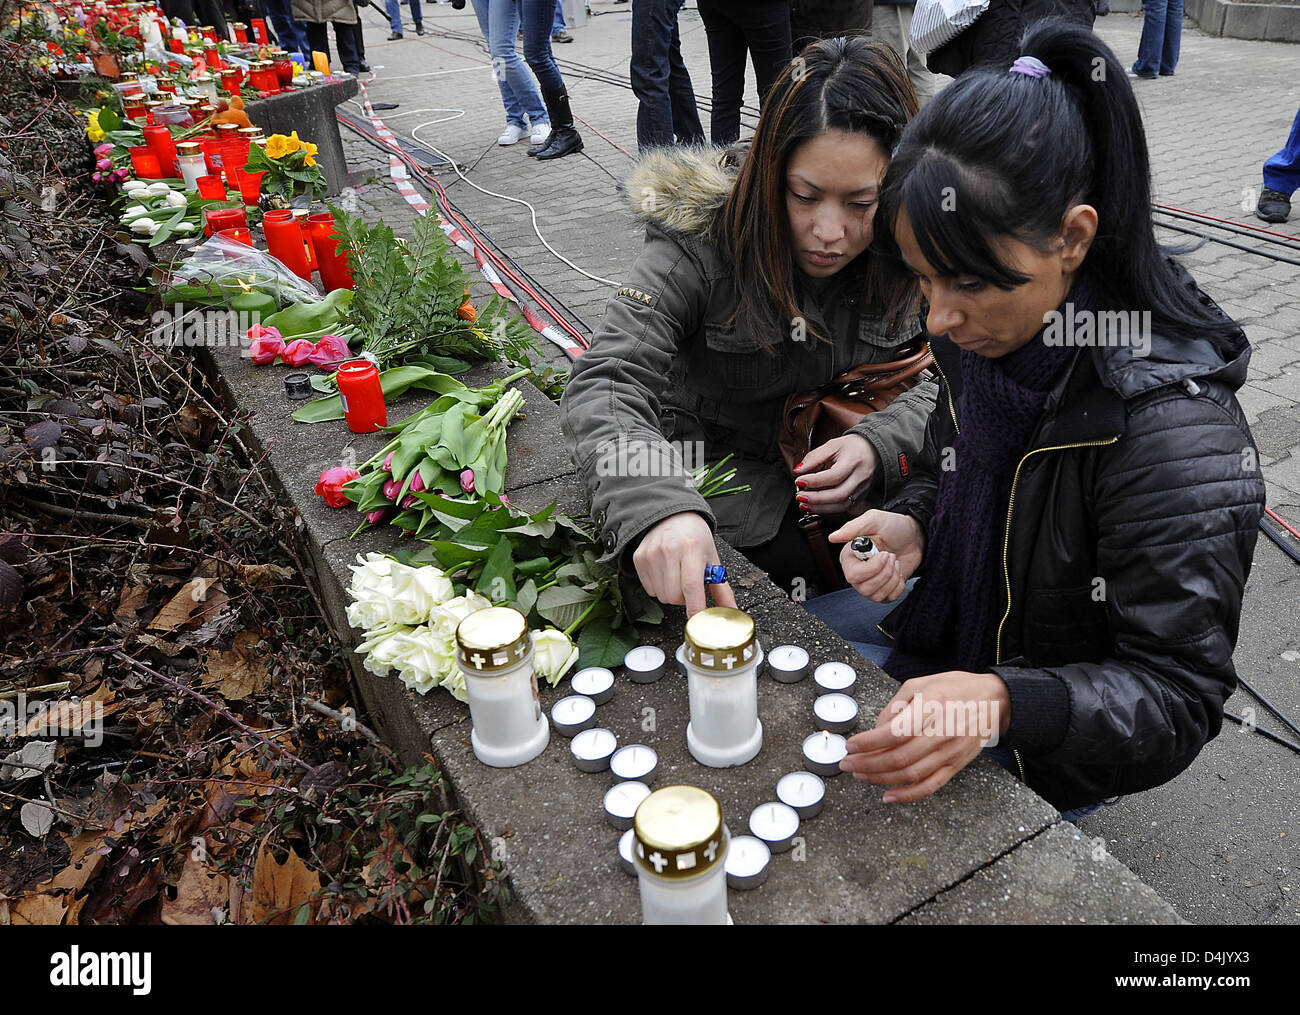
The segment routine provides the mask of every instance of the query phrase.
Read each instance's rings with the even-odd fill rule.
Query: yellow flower
[[[267,140],[266,149],[266,153],[269,158],[278,159],[294,149],[287,148],[288,138],[281,134],[274,134]]]
[[[99,110],[92,110],[87,113],[88,119],[87,132],[91,141],[97,143],[105,138],[106,135],[104,131],[99,125],[98,118]]]
[[[305,153],[304,165],[309,166],[317,165],[314,156],[318,153],[318,148],[315,144],[308,142],[303,142],[302,147]]]
[[[303,142],[299,139],[295,129],[287,140],[287,152],[292,153],[298,151],[303,147]]]

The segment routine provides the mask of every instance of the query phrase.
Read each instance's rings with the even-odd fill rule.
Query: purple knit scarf
[[[996,631],[1006,604],[1001,555],[1005,518],[1015,469],[1028,447],[1054,379],[1075,350],[1044,343],[1041,332],[1022,348],[997,359],[964,350],[960,353],[962,388],[961,431],[950,454],[951,470],[941,473],[936,509],[927,536],[926,577],[901,606],[893,651],[883,667],[898,680],[954,669],[981,673],[996,662]],[[1091,292],[1080,278],[1067,298],[1076,311],[1092,310]]]

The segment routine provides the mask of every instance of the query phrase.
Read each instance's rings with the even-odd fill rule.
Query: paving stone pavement
[[[635,98],[626,86],[631,12],[627,6],[593,1],[587,25],[573,30],[574,44],[555,46],[586,145],[584,153],[540,165],[525,157],[526,141],[507,148],[494,143],[505,118],[484,48],[471,10],[426,6],[426,36],[387,43],[388,26],[372,11],[363,12],[368,59],[376,74],[367,84],[371,101],[399,103],[398,109],[378,113],[393,131],[439,149],[465,168],[481,193],[445,165],[431,170],[462,210],[592,328],[598,323],[611,288],[570,268],[538,240],[525,200],[534,205],[537,225],[549,244],[590,275],[619,281],[634,258],[643,238],[617,185],[635,163]],[[1085,836],[1107,848],[1192,922],[1300,923],[1300,756],[1227,724],[1224,732],[1181,777],[1167,786],[1125,799],[1080,823]],[[1250,215],[1263,161],[1283,144],[1300,99],[1300,46],[1209,37],[1187,21],[1176,77],[1134,82],[1147,126],[1157,203],[1255,226],[1264,225]],[[1295,523],[1300,511],[1300,269],[1211,240],[1186,253],[1184,261],[1209,293],[1244,326],[1255,348],[1248,382],[1239,395],[1256,435],[1272,508]],[[1237,651],[1238,671],[1292,717],[1300,720],[1300,640],[1296,623],[1294,565],[1261,534]],[[357,190],[344,198],[407,234],[413,214],[388,178],[388,156],[344,129],[344,139]],[[698,95],[706,99],[710,85],[705,35],[693,2],[680,16],[683,52]],[[1097,22],[1097,31],[1126,63],[1135,55],[1142,16],[1116,13]],[[1260,725],[1287,736],[1289,732],[1240,689],[1228,704],[1238,714],[1254,707]],[[1300,252],[1272,246],[1259,237],[1235,236],[1250,247],[1300,260]],[[1290,222],[1273,228],[1300,241],[1300,212]],[[1161,240],[1195,244],[1198,238],[1161,228]],[[1160,221],[1197,230],[1198,224],[1162,214]],[[747,102],[757,104],[751,71]],[[475,296],[489,289],[475,274]]]

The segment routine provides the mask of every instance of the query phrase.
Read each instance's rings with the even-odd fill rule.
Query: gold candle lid
[[[727,672],[754,662],[756,658],[755,626],[752,618],[741,610],[723,607],[713,607],[699,611],[688,620],[685,629],[685,653],[687,662],[702,669]]]
[[[216,125],[216,130],[228,133],[232,131],[237,131],[241,129],[237,123],[221,123]]]
[[[456,634],[458,663],[468,672],[490,673],[513,667],[526,658],[531,648],[527,620],[519,611],[506,607],[490,607],[470,614],[458,624]]]
[[[235,22],[231,23],[232,28],[237,29],[247,29],[247,25],[245,23]]]
[[[649,873],[661,878],[684,878],[697,876],[722,861],[726,850],[720,805],[711,794],[695,786],[678,785],[659,789],[647,796],[638,807],[633,821],[634,835],[633,851],[636,862]]]
[[[179,154],[186,155],[201,154],[201,144],[197,142],[188,141],[186,142],[177,142],[176,147]]]
[[[190,81],[194,83],[204,83],[213,81],[213,75],[209,73],[206,73],[194,76]]]

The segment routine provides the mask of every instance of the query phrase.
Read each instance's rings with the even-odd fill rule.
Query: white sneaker
[[[506,129],[498,138],[498,144],[504,146],[513,145],[529,134],[525,128],[513,124],[509,124]]]
[[[551,133],[551,126],[549,122],[542,123],[533,125],[530,141],[531,145],[536,145],[545,144]]]

